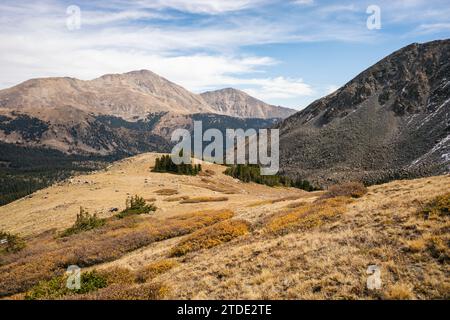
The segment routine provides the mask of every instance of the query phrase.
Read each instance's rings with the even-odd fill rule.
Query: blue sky
[[[22,1],[2,0],[0,7],[0,88],[8,87],[30,78],[53,76],[69,76],[88,80],[107,73],[118,73],[141,69],[149,69],[195,92],[231,87],[239,88],[269,103],[301,109],[311,102],[331,92],[383,57],[410,43],[450,38],[450,4],[448,0],[383,0],[377,1],[273,0],[166,0],[56,1],[52,0]],[[367,19],[373,14],[365,12],[370,5],[375,5],[380,9],[381,29],[368,30]],[[66,11],[71,4],[80,8],[80,28],[73,28],[73,11]]]

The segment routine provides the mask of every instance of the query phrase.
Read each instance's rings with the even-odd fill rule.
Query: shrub
[[[257,201],[248,205],[247,207],[255,207],[269,204],[273,204],[281,202],[295,200],[297,200],[301,197],[293,195],[295,196],[288,196],[280,198],[274,199],[270,199]]]
[[[22,250],[26,245],[25,241],[19,236],[11,233],[7,232],[0,231],[0,254],[3,253],[16,253]]]
[[[154,278],[159,275],[164,273],[168,271],[174,267],[178,264],[175,260],[167,259],[166,259],[148,265],[140,269],[137,274],[137,281],[143,283]]]
[[[178,201],[185,200],[189,199],[189,196],[178,196],[174,197],[169,197],[164,199],[164,201],[169,202],[174,202]]]
[[[194,231],[230,218],[235,214],[229,210],[204,210],[206,211],[195,212],[159,219],[155,218],[143,219],[137,215],[124,219],[112,220],[98,231],[72,235],[69,241],[55,239],[51,236],[44,241],[40,240],[30,243],[25,250],[12,258],[5,264],[0,267],[0,297],[27,291],[42,280],[49,280],[54,277],[62,274],[67,266],[75,264],[81,267],[86,267],[114,260],[130,252],[159,241],[188,234]]]
[[[65,237],[82,232],[87,231],[103,226],[105,223],[105,219],[101,219],[97,217],[96,212],[92,215],[90,214],[81,207],[80,208],[80,212],[77,216],[76,220],[73,226],[69,228],[62,232],[61,237]]]
[[[164,155],[160,158],[156,158],[154,167],[152,172],[165,173],[171,173],[185,175],[196,175],[203,170],[202,169],[200,164],[195,165],[189,164],[185,164],[183,163],[178,165],[173,162],[170,155]]]
[[[160,283],[149,283],[151,284],[139,285],[141,286],[134,285],[130,285],[126,286],[115,284],[91,293],[74,297],[70,296],[67,298],[71,299],[74,298],[84,300],[158,300],[162,299],[167,295],[169,291],[168,287]]]
[[[114,267],[109,269],[103,270],[98,271],[100,275],[104,277],[106,279],[107,283],[108,286],[114,284],[126,285],[135,283],[136,277],[136,276],[134,272],[127,268]]]
[[[345,197],[339,197],[337,198],[319,200],[314,203],[309,203],[288,212],[278,213],[269,217],[265,225],[266,230],[275,234],[283,234],[293,230],[307,230],[318,227],[329,221],[332,221],[336,219],[345,212],[346,205],[352,200]]]
[[[346,182],[348,183],[344,183],[336,185],[331,186],[325,194],[321,197],[322,199],[338,197],[342,196],[346,197],[359,198],[361,197],[368,192],[367,188],[361,183],[357,182]]]
[[[170,256],[182,256],[188,253],[217,246],[223,243],[228,242],[237,237],[244,235],[249,232],[249,226],[248,222],[241,220],[235,220],[231,221],[225,221],[211,226],[197,231],[175,246],[171,251]]]
[[[156,206],[152,204],[147,204],[145,200],[141,197],[140,197],[136,195],[134,197],[128,198],[127,197],[126,205],[126,209],[116,215],[119,218],[123,218],[128,216],[133,215],[147,214],[153,211],[156,211]]]
[[[431,256],[436,259],[440,262],[444,263],[448,263],[450,260],[450,239],[447,237],[443,236],[439,236],[435,235],[437,236],[432,236],[427,239],[427,248]]]
[[[203,196],[205,197],[198,197],[188,198],[180,201],[181,204],[191,204],[195,203],[214,202],[218,202],[227,201],[230,199],[227,197],[209,197]]]
[[[28,300],[47,299],[56,299],[60,298],[65,295],[70,293],[70,290],[66,286],[66,281],[65,283],[66,278],[62,276],[59,276],[47,281],[41,281],[28,292],[26,294],[24,298]]]
[[[105,288],[108,284],[107,279],[104,274],[102,274],[94,270],[86,273],[81,273],[80,284],[80,289],[75,289],[73,290],[66,287],[67,276],[58,276],[48,281],[41,281],[26,294],[25,298],[29,300],[44,299],[57,299],[70,294],[83,294],[103,288]]]
[[[154,192],[158,195],[165,196],[170,196],[178,194],[178,191],[174,189],[161,189]]]
[[[425,219],[442,217],[446,217],[450,216],[450,192],[445,194],[437,197],[423,206],[419,212]]]

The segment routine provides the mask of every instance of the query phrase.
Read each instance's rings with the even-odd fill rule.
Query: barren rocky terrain
[[[407,177],[416,177],[446,173],[450,171],[450,138],[449,134],[450,114],[450,39],[420,44],[412,44],[395,52],[360,74],[351,81],[330,95],[318,100],[303,110],[286,119],[278,126],[281,132],[280,145],[280,162],[285,173],[294,176],[298,174],[323,185],[345,180],[359,180],[369,183],[377,183]]]

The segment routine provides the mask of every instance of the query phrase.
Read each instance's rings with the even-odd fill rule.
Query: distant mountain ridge
[[[228,115],[232,115],[244,118],[285,118],[297,112],[294,110],[282,107],[270,105],[249,95],[242,91],[232,88],[226,88],[219,90],[206,92],[201,94],[205,101],[216,109],[216,111],[221,112]]]
[[[214,104],[210,104],[200,95],[192,93],[180,86],[148,70],[141,70],[120,74],[109,74],[90,81],[84,81],[72,78],[51,78],[31,79],[9,89],[0,90],[0,142],[26,146],[52,148],[69,154],[91,154],[104,156],[116,154],[132,154],[151,151],[166,152],[170,150],[170,133],[177,128],[191,129],[194,119],[205,119],[207,125],[214,118],[218,129],[247,127],[251,124],[255,129],[272,126],[284,116],[289,114],[286,110],[271,106],[240,92],[241,99],[237,99],[232,103],[226,100],[227,109],[219,108],[221,98],[217,96]]]
[[[289,175],[300,175],[323,184],[329,184],[344,180],[360,180],[370,183],[385,181],[393,179],[436,174],[450,172],[450,39],[422,44],[412,44],[390,55],[363,72],[354,79],[332,94],[316,101],[303,110],[286,119],[278,126],[281,132],[280,149],[282,171]]]
[[[128,119],[145,118],[149,113],[166,112],[181,114],[206,113],[213,113],[246,118],[284,118],[291,114],[285,109],[281,113],[279,108],[271,106],[247,95],[242,100],[235,100],[232,104],[228,101],[221,103],[219,97],[214,98],[214,103],[209,104],[202,95],[195,94],[172,82],[148,70],[142,70],[119,74],[108,74],[92,80],[85,81],[72,78],[46,78],[32,79],[8,89],[0,90],[0,108],[29,111],[44,110],[50,108],[58,108],[67,106],[82,110],[90,113],[112,115]],[[226,104],[227,108],[223,109],[218,106]]]

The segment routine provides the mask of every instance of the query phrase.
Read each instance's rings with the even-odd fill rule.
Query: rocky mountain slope
[[[332,94],[313,103],[305,109],[287,119],[279,125],[281,132],[280,161],[283,171],[291,175],[301,175],[322,184],[327,184],[341,180],[361,180],[371,183],[404,177],[427,175],[449,172],[450,146],[450,39],[422,44],[412,44],[394,53],[360,74],[354,79]]]
[[[207,103],[215,108],[217,112],[223,113],[228,115],[246,118],[285,118],[295,113],[295,110],[271,105],[261,101],[239,90],[230,88],[220,90],[207,92],[201,94],[201,95]]]
[[[88,155],[105,156],[128,155],[151,151],[170,152],[172,143],[170,140],[172,132],[177,128],[186,129],[193,132],[193,121],[202,121],[204,130],[211,128],[217,128],[225,134],[226,129],[266,128],[275,125],[280,119],[240,118],[211,113],[182,114],[162,112],[149,114],[144,118],[131,121],[112,115],[97,115],[74,108],[64,107],[48,109],[43,112],[31,113],[25,112],[0,110],[0,142],[22,146],[55,149],[71,155]]]

